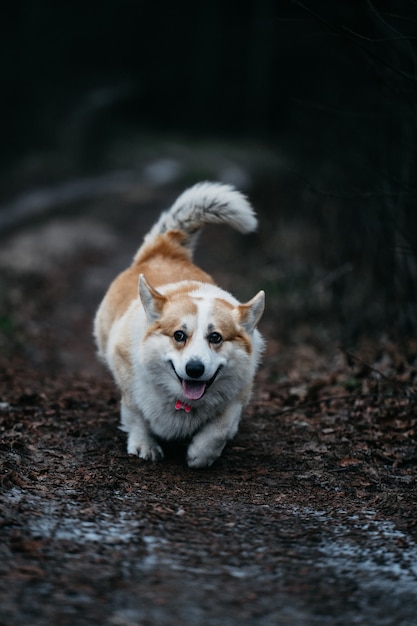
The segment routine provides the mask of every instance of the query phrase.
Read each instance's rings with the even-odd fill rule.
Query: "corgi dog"
[[[265,342],[256,327],[264,309],[264,292],[260,291],[249,302],[241,303],[233,296],[216,285],[211,277],[193,263],[192,258],[199,231],[208,223],[224,223],[244,233],[254,231],[258,221],[246,197],[229,185],[205,182],[197,184],[180,195],[171,208],[163,213],[147,235],[129,267],[114,280],[98,309],[94,323],[94,332],[99,355],[109,368],[121,393],[121,429],[128,433],[127,452],[143,459],[158,460],[163,458],[162,441],[183,440],[187,443],[187,464],[193,468],[208,467],[220,456],[227,441],[236,435],[242,411],[249,401],[254,377]]]

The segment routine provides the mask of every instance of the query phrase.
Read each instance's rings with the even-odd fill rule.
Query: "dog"
[[[255,231],[257,218],[246,197],[229,185],[205,182],[197,184],[183,192],[169,210],[163,213],[147,235],[129,267],[114,280],[99,307],[94,322],[94,333],[99,356],[109,368],[121,393],[121,429],[128,433],[127,452],[146,460],[160,460],[164,457],[163,441],[182,440],[187,444],[187,465],[192,468],[209,467],[221,454],[226,443],[236,435],[242,411],[249,401],[252,391],[254,377],[264,348],[264,340],[256,327],[264,311],[265,292],[260,291],[248,302],[240,303],[234,296],[217,286],[209,275],[193,263],[192,259],[199,232],[208,223],[224,223],[244,233]]]

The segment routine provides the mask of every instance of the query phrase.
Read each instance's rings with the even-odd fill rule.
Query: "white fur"
[[[216,286],[204,284],[193,295],[197,297],[198,317],[183,320],[194,337],[189,345],[181,352],[174,349],[170,338],[159,335],[152,335],[144,341],[147,324],[144,310],[139,299],[133,302],[126,314],[112,326],[105,358],[122,391],[121,425],[128,434],[128,452],[145,459],[156,460],[162,458],[163,451],[153,435],[166,440],[192,438],[187,457],[190,467],[208,467],[221,453],[227,441],[235,436],[242,410],[249,400],[251,383],[263,348],[263,341],[257,329],[252,334],[252,351],[251,356],[241,347],[225,342],[222,351],[216,352],[209,347],[205,336],[211,319],[210,314],[213,297],[220,297],[235,305],[239,304],[236,299]],[[220,371],[213,385],[199,401],[189,400],[184,396],[177,375],[187,379],[185,368],[187,361],[197,356],[205,366],[205,378],[210,379],[221,366]],[[126,327],[128,327],[132,346],[131,355],[134,370],[127,375],[117,360],[117,344],[125,338]],[[193,408],[190,413],[175,409],[177,399]],[[177,285],[170,285],[159,291],[163,293],[172,289]],[[128,390],[124,383],[128,377]],[[171,361],[176,371],[172,370]]]
[[[263,348],[263,339],[255,327],[263,312],[263,291],[247,304],[248,315],[240,322],[239,300],[214,284],[193,282],[174,282],[158,287],[156,293],[142,277],[140,284],[140,292],[123,314],[111,324],[107,336],[102,331],[108,317],[108,302],[104,299],[96,315],[95,332],[100,354],[109,367],[122,393],[121,408],[121,428],[128,433],[128,453],[137,455],[144,459],[160,460],[163,454],[160,440],[190,439],[187,457],[188,465],[195,468],[210,466],[220,455],[227,441],[236,435],[242,410],[249,401],[254,377]],[[179,228],[178,213],[190,230],[191,239],[201,224],[201,206],[196,208],[196,221],[193,228],[193,203],[198,198],[206,206],[217,206],[216,211],[226,211],[223,220],[218,217],[207,221],[224,221],[242,229],[251,230],[256,224],[256,219],[250,206],[242,196],[227,186],[203,184],[182,194],[169,213],[163,214],[148,236],[145,242],[171,228]],[[187,298],[196,304],[196,314],[180,314],[179,328],[185,328],[188,338],[180,350],[173,337],[161,332],[150,332],[159,315],[155,294],[169,298],[188,286]],[[184,393],[180,379],[191,380],[186,371],[187,363],[194,359],[205,365],[201,380],[208,381],[217,376],[199,400],[189,399]],[[242,341],[224,341],[218,346],[214,346],[207,340],[211,329],[217,330],[221,321],[217,320],[213,306],[215,300],[218,308],[224,306],[223,316],[229,317],[246,339]],[[177,400],[190,408],[190,412],[175,409]],[[230,305],[218,305],[219,301],[224,301]]]
[[[224,223],[243,233],[253,232],[257,226],[257,218],[251,206],[244,195],[237,191],[232,186],[224,184],[204,182],[197,184],[183,192],[177,199],[170,209],[162,214],[145,239],[147,242],[153,239],[158,235],[173,229],[181,230],[188,235],[188,247],[192,250],[195,246],[199,231],[204,225],[212,223]]]

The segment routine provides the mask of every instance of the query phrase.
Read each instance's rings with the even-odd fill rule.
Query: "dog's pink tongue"
[[[200,399],[203,395],[205,391],[206,387],[206,383],[199,381],[193,381],[183,380],[182,385],[183,391],[186,398],[192,400],[196,400]]]

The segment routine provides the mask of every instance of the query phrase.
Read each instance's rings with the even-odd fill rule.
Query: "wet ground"
[[[136,246],[161,209],[172,201],[176,192],[156,192],[143,187],[103,201],[88,200],[59,214],[47,212],[42,219],[10,233],[3,241],[1,256],[0,470],[1,474],[0,624],[136,626],[213,625],[415,625],[417,618],[416,407],[417,346],[408,340],[401,345],[384,340],[362,341],[345,353],[330,334],[325,337],[306,325],[288,333],[288,341],[275,331],[279,312],[272,299],[261,328],[269,344],[251,403],[238,435],[211,469],[193,472],[184,463],[184,450],[169,446],[164,462],[153,464],[126,455],[125,435],[118,429],[118,395],[107,372],[97,363],[91,339],[91,317],[110,279],[129,262]],[[221,284],[243,299],[276,278],[264,263],[262,234],[245,240],[239,235],[214,229],[203,238],[198,257]]]

